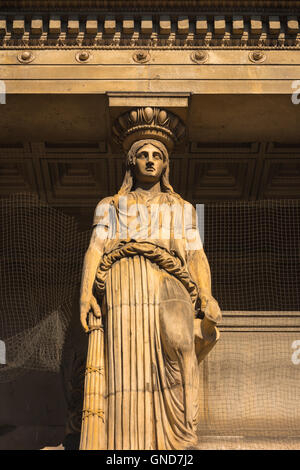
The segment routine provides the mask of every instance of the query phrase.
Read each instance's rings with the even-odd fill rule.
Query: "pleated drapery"
[[[191,380],[186,386],[190,387],[191,403],[184,402],[184,386],[182,365],[175,355],[169,355],[164,346],[164,333],[161,329],[160,313],[164,297],[176,304],[193,312],[192,302],[187,291],[177,279],[143,256],[136,255],[131,257],[124,257],[113,264],[107,274],[104,297],[102,304],[102,319],[97,319],[90,313],[89,325],[90,329],[85,384],[85,391],[80,449],[84,450],[91,449],[140,450],[163,449],[183,449],[196,443],[196,428],[199,410],[199,376],[195,352],[192,358],[190,374]],[[161,289],[170,286],[171,296]],[[187,407],[193,420],[187,421]],[[162,281],[167,279],[168,283]]]

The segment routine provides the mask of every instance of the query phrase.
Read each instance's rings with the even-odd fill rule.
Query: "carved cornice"
[[[236,10],[253,12],[258,11],[277,10],[290,12],[300,8],[300,1],[296,0],[198,0],[2,0],[1,5],[2,11],[6,10],[17,11],[66,11],[75,10],[84,12],[93,10],[104,11],[164,11],[188,11],[192,10],[197,11],[232,11]]]
[[[108,49],[121,48],[126,49],[137,48],[141,49],[222,48],[267,48],[276,49],[289,48],[294,49],[300,47],[300,32],[299,23],[300,15],[245,15],[236,13],[232,15],[199,15],[195,14],[177,15],[149,15],[133,14],[129,15],[117,14],[104,15],[98,14],[93,15],[69,14],[31,14],[15,15],[11,13],[0,17],[0,48],[7,49],[29,48],[34,49],[69,48],[83,48]]]

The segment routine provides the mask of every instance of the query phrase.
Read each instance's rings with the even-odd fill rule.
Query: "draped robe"
[[[119,197],[107,198],[99,203],[95,213],[94,226],[100,230],[99,234],[108,233],[102,257],[97,270],[94,286],[94,293],[101,307],[101,319],[89,313],[89,343],[86,370],[84,402],[80,449],[146,450],[157,449],[176,450],[194,446],[197,442],[196,431],[200,416],[199,363],[219,338],[217,328],[211,337],[205,338],[201,332],[201,320],[195,318],[195,307],[199,292],[197,284],[190,276],[189,265],[196,261],[195,255],[202,247],[194,216],[194,208],[179,197],[169,193],[151,193],[142,190],[129,193],[126,200],[128,208],[134,206],[138,215],[138,223],[133,222],[136,214],[130,210],[125,214]],[[175,217],[168,218],[166,211],[155,213],[150,207],[169,207],[175,204],[188,205],[193,211],[192,223],[186,228],[194,230],[196,247],[189,251],[185,234],[180,238],[174,236]],[[169,228],[170,237],[151,238],[147,218],[151,211],[151,219],[158,223],[159,231]],[[103,208],[105,204],[114,214],[114,224]],[[132,230],[123,238],[119,236],[124,227]]]

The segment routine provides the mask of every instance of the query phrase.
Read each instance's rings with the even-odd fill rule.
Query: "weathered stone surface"
[[[153,24],[152,17],[143,17],[141,21],[141,30],[142,34],[148,34],[148,35],[152,33],[153,29]]]
[[[20,34],[18,35],[24,34],[25,28],[25,22],[24,17],[18,17],[17,15],[13,21],[12,26],[12,30],[14,34]]]
[[[77,17],[70,17],[68,21],[67,27],[68,31],[69,34],[74,35],[79,33],[79,21]]]
[[[109,17],[105,17],[104,26],[104,32],[107,34],[114,34],[116,30],[116,21],[114,17],[112,16],[107,16]]]
[[[243,34],[244,30],[244,21],[242,16],[233,16],[232,27],[233,34],[239,35]]]
[[[96,34],[98,30],[98,22],[96,17],[92,16],[91,16],[87,18],[86,25],[86,32],[89,34]]]
[[[147,98],[149,106],[161,105],[173,109],[176,95],[178,113],[188,124],[189,141],[177,152],[172,173],[175,182],[188,200],[223,199],[291,198],[300,197],[298,106],[292,104],[293,84],[300,74],[298,55],[299,41],[298,1],[292,5],[287,1],[278,2],[274,13],[274,2],[246,0],[233,2],[225,9],[223,1],[205,2],[187,1],[182,19],[182,2],[178,0],[144,2],[140,0],[109,1],[95,0],[91,10],[84,2],[60,1],[58,13],[56,0],[28,1],[20,2],[2,1],[2,8],[10,14],[0,16],[1,52],[1,77],[5,80],[7,104],[1,107],[1,196],[13,189],[34,191],[47,199],[50,204],[74,214],[87,227],[96,198],[117,187],[116,169],[121,172],[122,160],[107,131],[113,99],[121,114],[131,106],[141,106]],[[298,425],[296,395],[288,395],[295,385],[294,369],[289,362],[290,343],[298,332],[295,328],[298,318],[286,316],[285,321],[294,333],[284,332],[275,313],[264,331],[255,314],[248,312],[243,319],[234,313],[235,334],[222,328],[223,340],[209,358],[201,377],[208,399],[202,411],[203,427],[199,432],[201,448],[255,448],[298,447],[297,439],[283,437],[286,430]],[[10,387],[1,386],[6,405],[3,409],[3,448],[35,448],[61,443],[66,418],[60,387],[44,378],[47,389],[34,374],[29,384],[23,379]],[[208,434],[211,422],[215,423],[214,433],[232,433],[232,422],[248,436],[267,425],[282,432],[280,444],[261,435],[258,440],[239,437],[225,440]],[[243,377],[242,389],[238,391],[239,405],[228,410],[233,385]],[[85,65],[76,61],[76,54],[86,50],[85,40],[90,40],[91,60]],[[140,48],[150,54],[149,62],[137,64],[132,55]],[[264,52],[267,58],[262,63],[249,60],[249,50]],[[207,53],[207,62],[195,63],[190,56],[199,50]],[[251,357],[251,350],[264,351],[263,336],[270,346],[263,358]],[[34,60],[21,64],[17,58],[24,50],[34,54]],[[275,337],[283,338],[274,365]],[[82,12],[67,22],[71,5]],[[250,332],[254,347],[243,346]],[[81,186],[73,183],[79,175],[87,183]],[[103,8],[103,14],[91,17],[96,7]],[[77,140],[87,143],[84,148],[70,143]],[[276,374],[282,378],[280,391],[275,381]],[[240,363],[247,366],[248,374],[241,374]],[[230,342],[238,355],[226,349]],[[268,389],[272,398],[268,401],[263,392]],[[236,365],[229,370],[226,359]],[[220,397],[216,384],[225,392]],[[14,409],[14,398],[21,403]],[[279,330],[269,332],[276,323]],[[23,109],[30,110],[30,119]],[[22,10],[27,7],[26,20]],[[41,5],[50,11],[40,11]],[[163,96],[167,92],[175,98]],[[187,122],[186,101],[189,109]],[[25,392],[19,397],[19,389]]]
[[[221,319],[221,310],[211,293],[210,272],[198,231],[192,248],[188,248],[190,237],[187,233],[196,222],[195,218],[184,226],[183,206],[189,205],[184,199],[178,207],[180,213],[163,242],[161,234],[151,237],[148,223],[153,217],[141,221],[135,233],[122,235],[120,231],[131,227],[127,218],[138,201],[139,207],[159,207],[163,212],[156,228],[161,231],[163,227],[161,220],[168,220],[168,200],[174,204],[180,199],[169,183],[169,153],[184,137],[185,127],[179,117],[162,108],[146,106],[132,109],[120,115],[113,125],[113,135],[127,154],[125,178],[117,197],[124,196],[130,206],[117,212],[117,221],[103,219],[107,203],[114,204],[115,198],[106,198],[97,205],[93,225],[94,229],[84,262],[80,298],[82,327],[90,334],[86,366],[80,450],[116,449],[149,450],[182,449],[197,444],[196,425],[199,420],[198,408],[200,403],[199,365],[220,338],[216,325]],[[117,234],[103,237],[99,234],[104,223],[109,227],[117,226]],[[179,230],[185,234],[174,241],[174,233]],[[183,264],[178,263],[180,252],[184,258]],[[130,411],[133,407],[137,410],[133,416]],[[126,212],[126,224],[121,218]],[[200,308],[203,313],[200,320]]]
[[[197,35],[198,34],[203,34],[207,33],[208,29],[208,25],[207,18],[206,16],[198,16],[196,20],[196,24],[195,26]]]
[[[31,30],[32,34],[34,34],[38,35],[42,34],[43,30],[43,19],[40,17],[34,17],[31,22]]]
[[[49,24],[49,33],[52,34],[59,34],[61,31],[61,20],[59,16],[55,15],[51,15],[50,17]]]

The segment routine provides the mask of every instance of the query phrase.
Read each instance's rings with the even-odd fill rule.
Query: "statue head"
[[[137,183],[155,183],[160,181],[161,191],[176,194],[169,182],[169,152],[173,150],[174,146],[178,143],[183,140],[185,133],[185,127],[181,119],[170,111],[159,107],[138,107],[125,112],[115,120],[113,127],[113,133],[115,141],[121,144],[127,156],[126,165],[126,173],[121,187],[118,194],[122,195],[127,193],[134,189]]]
[[[166,146],[158,140],[152,139],[144,139],[136,141],[132,144],[127,154],[126,165],[126,171],[122,186],[119,191],[119,194],[125,194],[131,191],[135,186],[137,182],[144,183],[154,183],[161,182],[161,190],[164,192],[168,192],[175,193],[169,181],[169,155]]]

